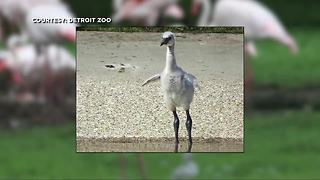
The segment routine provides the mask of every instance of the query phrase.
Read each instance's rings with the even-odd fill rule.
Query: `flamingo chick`
[[[189,74],[183,70],[177,65],[174,51],[175,45],[175,35],[171,32],[165,32],[162,36],[162,40],[160,46],[165,45],[167,46],[166,59],[166,64],[164,69],[162,73],[154,76],[145,81],[143,85],[145,85],[150,82],[160,79],[161,83],[161,88],[164,94],[164,100],[166,105],[169,110],[173,112],[174,120],[174,124],[175,138],[176,146],[179,142],[178,136],[179,124],[179,119],[176,110],[177,107],[182,107],[186,112],[187,117],[186,124],[189,140],[189,149],[191,149],[192,141],[191,128],[192,130],[192,120],[189,111],[191,102],[192,102],[194,94],[194,86],[197,86],[196,80],[195,76]]]

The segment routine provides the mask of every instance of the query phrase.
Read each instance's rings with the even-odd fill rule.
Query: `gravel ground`
[[[164,143],[173,140],[174,134],[172,113],[165,108],[160,90],[160,83],[156,82],[143,87],[141,85],[143,81],[152,75],[161,72],[165,64],[165,56],[166,48],[160,46],[160,33],[129,33],[91,32],[78,31],[77,54],[77,130],[78,151],[130,151],[127,146],[118,146],[124,148],[109,148],[105,146],[91,146],[93,142],[106,144],[107,142],[118,143],[153,142],[159,142]],[[205,143],[209,141],[230,139],[238,144],[243,142],[243,36],[230,34],[177,34],[176,55],[178,65],[198,78],[201,90],[197,90],[190,110],[193,121],[193,130],[194,144]],[[187,132],[184,124],[186,119],[185,113],[179,108],[178,113],[181,122],[179,134],[182,140],[186,140]],[[148,151],[140,146],[131,151]],[[211,148],[200,148],[200,151],[217,151]],[[242,146],[237,146],[236,151],[243,151]],[[89,138],[91,143],[82,143]],[[150,151],[157,151],[156,147]]]

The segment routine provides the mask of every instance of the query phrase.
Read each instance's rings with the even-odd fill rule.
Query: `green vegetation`
[[[66,48],[74,55],[76,56],[76,45],[74,43],[68,42],[69,43],[65,43],[64,46]]]
[[[0,177],[31,178],[43,178],[47,177],[54,178],[62,177],[67,178],[92,178],[101,176],[103,174],[108,174],[109,179],[119,175],[118,168],[114,163],[116,162],[115,155],[110,156],[101,154],[79,154],[75,152],[75,130],[73,125],[69,125],[62,127],[56,127],[36,128],[19,132],[1,132],[1,156],[0,154],[1,168]]]
[[[245,153],[218,153],[208,154],[204,153],[194,154],[194,157],[200,167],[200,171],[199,178],[268,178],[310,178],[319,176],[318,167],[320,160],[318,153],[320,150],[320,144],[318,140],[320,133],[317,128],[320,126],[320,112],[315,113],[293,112],[289,111],[281,114],[281,112],[270,115],[259,113],[254,114],[246,120],[245,139]],[[25,130],[18,132],[0,131],[0,147],[1,151],[0,156],[1,166],[0,177],[31,178],[92,178],[119,178],[120,170],[118,156],[120,154],[110,153],[75,153],[75,126],[71,124],[63,127],[54,127],[36,128],[29,130]],[[181,161],[181,154],[155,153],[144,154],[148,178],[168,178],[173,170]],[[140,178],[137,165],[137,158],[135,154],[127,153],[128,161],[128,177]]]

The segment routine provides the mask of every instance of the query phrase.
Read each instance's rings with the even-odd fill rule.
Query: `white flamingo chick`
[[[192,102],[194,94],[194,86],[197,86],[197,82],[195,76],[191,75],[184,71],[177,65],[176,61],[174,47],[175,49],[175,35],[171,32],[165,32],[162,36],[162,41],[160,46],[165,45],[167,46],[166,59],[166,64],[164,69],[162,73],[154,76],[145,81],[143,85],[155,80],[160,79],[161,83],[161,88],[164,94],[164,100],[166,105],[169,110],[173,112],[174,118],[175,141],[177,145],[179,142],[178,138],[179,120],[176,110],[177,107],[181,107],[185,110],[187,115],[186,126],[188,132],[189,142],[189,147],[192,143],[192,138],[191,134],[192,124],[192,120],[189,111],[191,102]]]

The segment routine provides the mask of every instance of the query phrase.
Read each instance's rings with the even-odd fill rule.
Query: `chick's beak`
[[[160,44],[160,46],[161,46],[168,43],[169,42],[169,38],[163,38]]]

